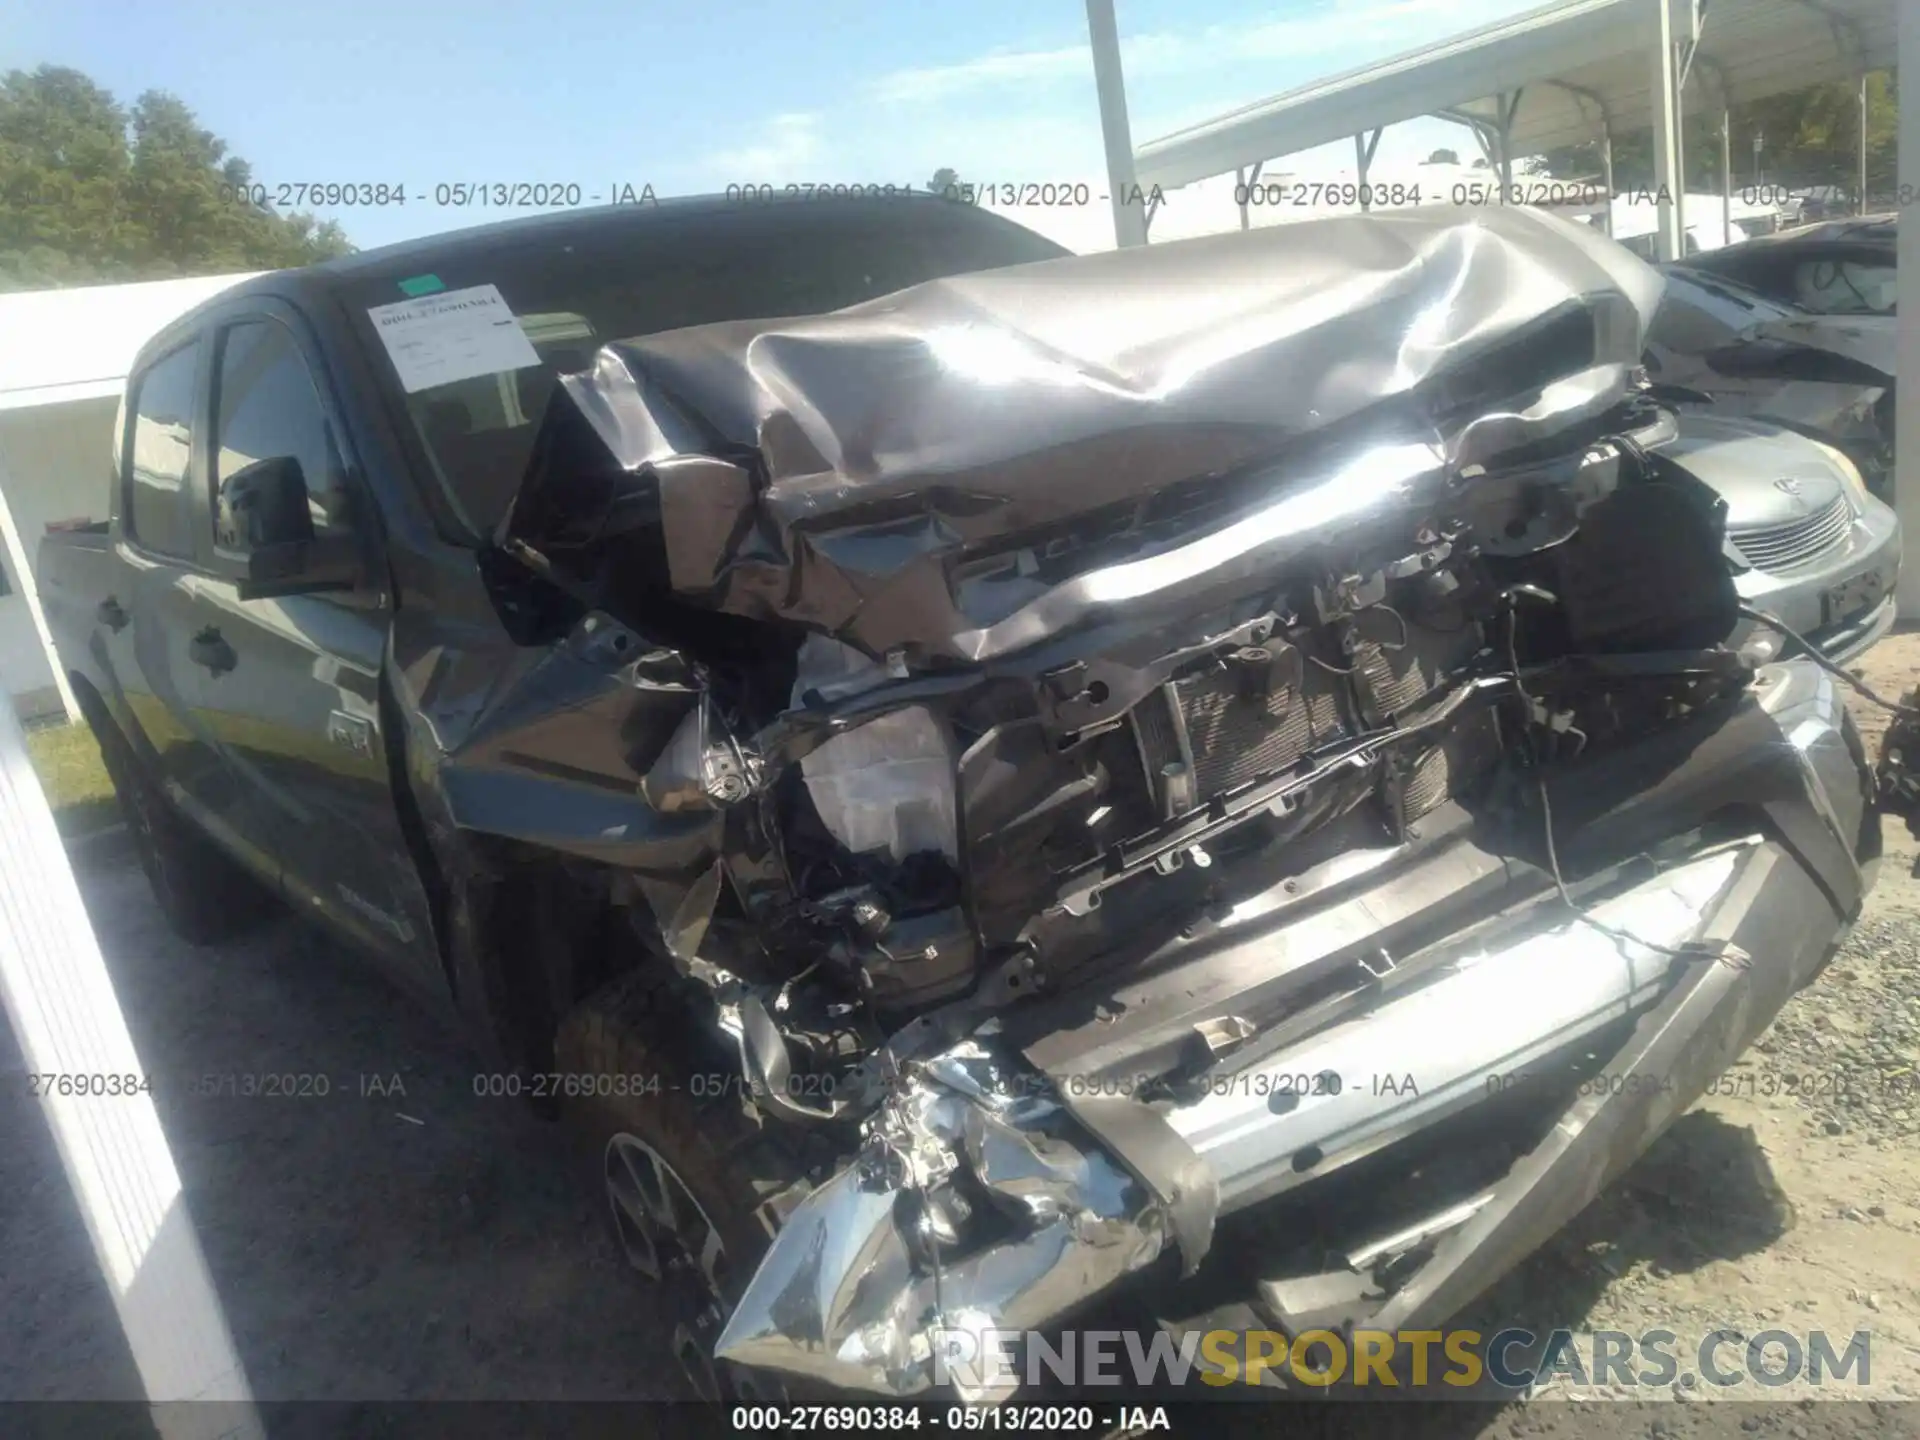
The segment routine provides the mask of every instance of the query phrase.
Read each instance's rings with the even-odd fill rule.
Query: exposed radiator
[[[1439,688],[1446,674],[1466,663],[1481,645],[1478,627],[1447,630],[1393,623],[1396,612],[1363,612],[1367,622],[1353,654],[1354,686],[1368,725],[1390,724]],[[1497,758],[1498,740],[1490,719],[1483,715],[1466,717],[1448,729],[1438,744],[1410,756],[1403,786],[1404,815],[1410,820],[1425,814],[1462,789]]]
[[[1485,712],[1460,718],[1440,744],[1415,758],[1404,785],[1405,818],[1410,821],[1423,816],[1448,799],[1462,795],[1499,760],[1499,737],[1491,716]]]
[[[1211,669],[1175,680],[1136,706],[1131,716],[1147,785],[1163,815],[1184,811],[1218,794],[1284,770],[1306,752],[1355,733],[1356,726],[1379,727],[1418,704],[1442,684],[1446,674],[1469,659],[1481,644],[1477,628],[1446,631],[1404,625],[1385,611],[1368,618],[1343,673],[1285,644],[1245,651]],[[1498,745],[1490,723],[1465,718],[1432,748],[1410,755],[1403,800],[1409,819],[1433,809],[1494,758]]]
[[[1281,673],[1261,674],[1262,667],[1233,664],[1175,681],[1134,709],[1134,721],[1149,782],[1156,794],[1164,794],[1167,765],[1190,765],[1193,797],[1200,800],[1284,768],[1309,749],[1332,742],[1348,731],[1338,690],[1341,679],[1289,652],[1296,664],[1263,667]]]

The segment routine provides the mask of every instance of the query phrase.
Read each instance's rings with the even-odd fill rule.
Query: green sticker
[[[398,286],[406,296],[415,297],[435,293],[445,289],[445,283],[436,275],[430,273],[399,280]]]

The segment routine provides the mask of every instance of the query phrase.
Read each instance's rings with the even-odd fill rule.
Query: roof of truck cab
[[[779,195],[764,199],[746,200],[719,195],[675,196],[630,203],[556,211],[463,228],[365,250],[308,268],[317,275],[354,279],[437,262],[452,256],[513,246],[529,241],[595,237],[667,222],[707,220],[739,222],[798,209],[830,207],[843,213],[878,215],[902,203],[920,206],[951,203],[929,192],[907,192],[893,195]]]
[[[880,217],[904,203],[918,208],[945,205],[957,213],[975,212],[990,225],[1022,227],[985,207],[948,201],[929,192],[907,192],[891,195],[782,195],[749,201],[720,195],[676,196],[643,202],[555,211],[452,230],[382,246],[300,268],[260,273],[223,291],[217,298],[227,300],[246,295],[272,295],[300,302],[319,300],[345,285],[386,276],[430,273],[435,266],[535,242],[562,244],[670,224],[710,222],[717,227],[753,223],[799,210]],[[169,332],[196,320],[199,306],[177,318],[152,338],[163,341]]]

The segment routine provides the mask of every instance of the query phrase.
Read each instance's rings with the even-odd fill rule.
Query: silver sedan
[[[1895,620],[1895,592],[1901,553],[1900,523],[1888,506],[1870,494],[1856,465],[1836,447],[1761,421],[1689,411],[1679,417],[1678,435],[1658,451],[1713,488],[1727,503],[1727,556],[1736,568],[1736,587],[1745,605],[1773,614],[1838,663],[1857,657],[1888,632]],[[1745,621],[1729,642],[1765,664],[1790,646],[1780,635]]]

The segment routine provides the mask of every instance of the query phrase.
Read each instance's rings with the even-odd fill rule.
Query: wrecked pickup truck
[[[1828,674],[1806,662],[1754,665],[1721,644],[1738,622],[1719,499],[1668,450],[1677,428],[1636,371],[1661,278],[1602,237],[1525,210],[1363,215],[1079,258],[975,208],[930,199],[742,205],[697,201],[496,226],[249,281],[156,337],[129,382],[108,524],[44,542],[40,577],[63,662],[101,742],[162,907],[190,937],[218,936],[276,892],[332,924],[463,1018],[579,1137],[631,1265],[660,1282],[686,1372],[705,1393],[1005,1391],[941,1371],[956,1336],[1051,1326],[1134,1279],[1167,1327],[1426,1328],[1454,1313],[1584,1206],[1821,970],[1858,912],[1880,833],[1861,744]]]

